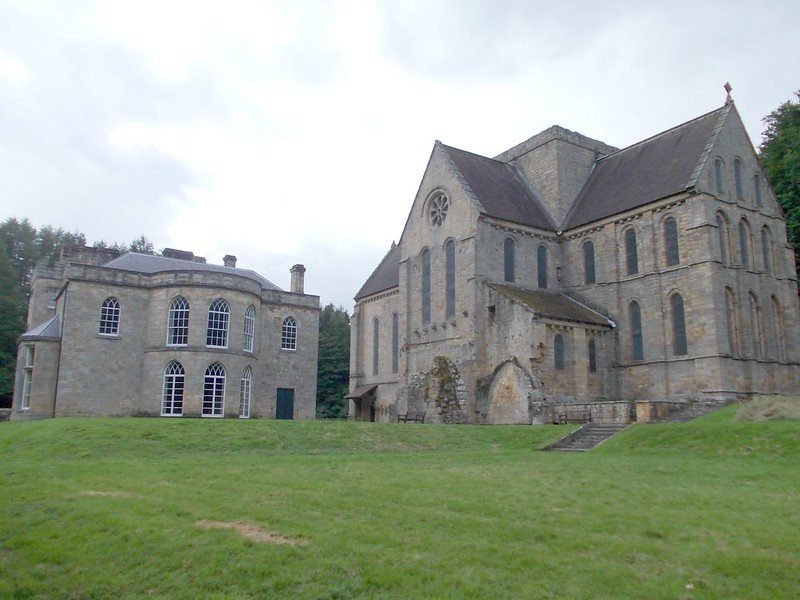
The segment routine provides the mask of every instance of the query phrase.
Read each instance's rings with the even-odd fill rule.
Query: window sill
[[[202,413],[201,418],[213,418],[220,419],[224,417],[224,415],[220,414],[221,415],[203,414]]]
[[[184,415],[182,413],[180,414],[165,414],[163,413],[159,416],[166,418],[180,418]]]
[[[104,339],[118,339],[120,338],[119,334],[106,334],[98,333],[95,338]]]

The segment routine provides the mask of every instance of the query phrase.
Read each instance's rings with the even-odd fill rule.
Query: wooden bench
[[[403,422],[406,423],[412,422],[413,423],[424,423],[425,416],[425,412],[420,413],[412,413],[398,414],[397,423]]]
[[[591,412],[577,411],[570,411],[568,410],[557,415],[557,424],[582,423],[591,423],[592,419],[591,416]]]

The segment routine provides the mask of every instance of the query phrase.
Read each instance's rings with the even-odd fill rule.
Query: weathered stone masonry
[[[590,414],[593,420],[626,422],[638,413],[643,419],[688,402],[721,403],[756,393],[793,393],[800,385],[800,316],[793,254],[787,243],[784,216],[762,170],[731,98],[724,106],[622,150],[555,125],[492,159],[436,143],[401,237],[357,293],[351,328],[351,415],[356,419],[392,421],[407,411],[427,410],[426,422],[464,421],[471,423],[546,423],[568,414]],[[442,405],[429,400],[440,394],[442,366],[458,380],[456,398]],[[432,219],[432,202],[447,198],[447,215]],[[455,246],[455,273],[448,273],[446,247]],[[448,292],[455,298],[454,314],[448,315]]]
[[[29,331],[21,337],[19,356],[33,355],[32,368],[26,368],[24,359],[18,365],[12,419],[89,415],[199,416],[313,419],[315,412],[319,297],[303,293],[303,265],[292,268],[292,289],[288,293],[252,271],[236,268],[236,257],[225,256],[225,266],[211,265],[187,252],[166,249],[163,257],[119,253],[107,250],[66,247],[54,266],[38,265],[34,273],[28,319]],[[207,339],[209,307],[221,298],[229,309],[225,345],[212,346]],[[185,343],[171,344],[168,335],[171,302],[182,297],[188,306]],[[108,298],[115,298],[119,306],[118,333],[109,336],[98,331],[101,307]],[[210,409],[207,370],[217,363],[225,374],[224,386],[218,388],[218,408]],[[170,388],[174,402],[165,409],[168,367],[175,362],[184,370],[178,388]],[[288,318],[296,335],[293,346],[286,348],[282,335]],[[245,341],[245,314],[250,310],[252,338]]]

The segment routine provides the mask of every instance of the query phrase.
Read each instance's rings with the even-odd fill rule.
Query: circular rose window
[[[430,224],[434,227],[440,227],[446,218],[449,205],[449,198],[443,193],[445,192],[438,191],[429,199],[428,206],[428,217]]]

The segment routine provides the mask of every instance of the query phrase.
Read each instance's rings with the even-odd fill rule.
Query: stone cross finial
[[[733,89],[729,82],[726,82],[724,86],[723,86],[726,92],[726,99],[725,104],[729,104],[733,102],[730,92],[731,93],[732,89]]]

